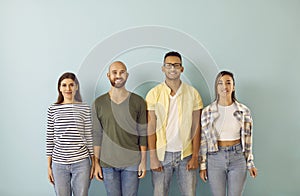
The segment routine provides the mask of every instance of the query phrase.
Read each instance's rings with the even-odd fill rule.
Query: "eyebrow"
[[[126,71],[124,72],[128,71],[125,69],[120,70],[118,71]],[[111,72],[117,71],[119,70],[111,70]]]

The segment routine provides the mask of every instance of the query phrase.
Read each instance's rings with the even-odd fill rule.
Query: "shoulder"
[[[149,101],[149,98],[150,100],[155,99],[165,90],[167,90],[167,88],[165,84],[163,83],[161,83],[157,85],[156,86],[149,90],[146,96],[146,100]]]
[[[90,110],[90,107],[87,103],[83,102],[81,103],[75,104],[73,105],[79,108],[82,109]]]
[[[191,85],[184,83],[182,83],[182,87],[184,91],[188,91],[194,93],[199,94],[198,90],[194,87]]]
[[[52,104],[48,107],[48,111],[55,110],[61,107],[62,105],[63,104],[58,104],[54,103]]]
[[[159,92],[159,91],[165,87],[164,83],[161,83],[155,86],[151,89],[149,90],[148,94],[151,93]]]
[[[94,103],[98,105],[99,103],[100,105],[103,101],[107,100],[108,96],[109,96],[108,93],[106,93],[101,95],[95,99]]]
[[[236,104],[239,111],[248,112],[250,113],[250,109],[244,104],[241,103],[237,101],[235,101]]]
[[[130,94],[130,102],[134,104],[135,105],[145,105],[145,100],[140,96],[132,92]]]
[[[215,101],[211,103],[210,104],[203,108],[202,112],[206,112],[217,111],[217,102]]]
[[[130,99],[139,100],[140,101],[144,101],[144,100],[141,96],[136,94],[132,92],[130,92]]]

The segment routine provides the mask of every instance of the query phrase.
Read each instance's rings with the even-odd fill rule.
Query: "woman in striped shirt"
[[[88,194],[89,185],[93,175],[93,160],[94,156],[92,142],[92,135],[91,114],[90,107],[82,101],[79,89],[79,83],[75,75],[75,74],[66,72],[58,79],[58,97],[57,102],[48,107],[47,123],[46,152],[48,159],[48,179],[54,186],[55,191],[58,196],[72,195],[81,196],[87,196]]]

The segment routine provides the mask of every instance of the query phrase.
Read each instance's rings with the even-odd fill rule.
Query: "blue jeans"
[[[87,196],[90,183],[90,169],[91,169],[89,157],[79,162],[72,164],[66,164],[52,163],[52,170],[54,178],[54,184],[55,191],[57,196],[71,196],[73,191],[73,196]]]
[[[181,160],[181,152],[167,152],[166,151],[164,161],[160,163],[163,165],[163,172],[151,171],[152,175],[152,182],[154,190],[154,196],[164,196],[168,195],[171,180],[174,172],[176,173],[177,183],[182,196],[192,196],[196,194],[197,174],[197,170],[189,170],[189,172],[186,168],[188,162],[191,158],[191,155]]]
[[[207,165],[208,179],[213,196],[225,196],[227,191],[227,196],[241,196],[243,192],[245,184],[246,178],[246,161],[243,153],[241,143],[233,146],[227,147],[219,147],[219,151],[212,153],[208,153]]]
[[[138,166],[136,165],[134,166],[127,167],[121,168],[114,168],[102,167],[103,176],[104,180],[104,183],[107,194],[107,196],[137,196],[139,183],[138,175],[137,170]]]

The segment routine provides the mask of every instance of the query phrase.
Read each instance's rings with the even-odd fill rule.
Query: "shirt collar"
[[[180,87],[178,89],[176,93],[176,96],[180,95],[182,92],[182,87],[183,89],[182,85],[183,87],[183,82],[181,81]],[[163,86],[165,87],[168,92],[169,95],[171,92],[171,88],[165,83],[167,82],[163,82]]]

